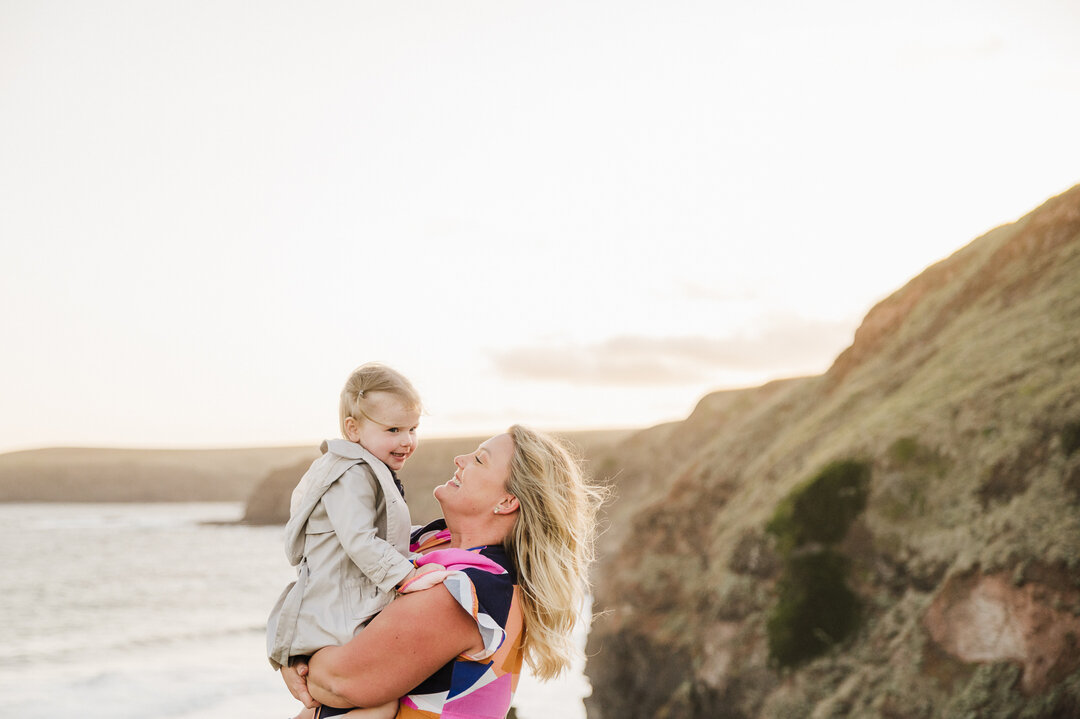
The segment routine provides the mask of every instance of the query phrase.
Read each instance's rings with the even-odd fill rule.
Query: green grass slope
[[[620,489],[597,578],[598,616],[590,638],[591,717],[834,717],[1073,716],[1080,704],[1080,642],[1071,622],[1080,615],[1080,452],[1071,449],[1080,415],[1080,190],[1077,186],[1015,223],[994,230],[926,271],[870,311],[853,341],[825,375],[707,397],[684,425],[655,428],[633,436],[599,463]],[[823,469],[841,460],[869,468],[866,497],[841,540],[785,546],[769,527]],[[829,521],[828,502],[844,500],[826,495],[799,520],[809,524]],[[664,440],[686,434],[692,439],[673,453]]]

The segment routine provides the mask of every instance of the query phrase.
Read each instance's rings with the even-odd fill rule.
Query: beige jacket
[[[414,568],[408,557],[410,522],[408,510],[388,468],[361,446],[346,440],[335,439],[322,443],[323,456],[314,462],[294,491],[291,515],[285,530],[286,557],[297,569],[297,580],[284,589],[267,622],[267,652],[274,668],[287,664],[290,656],[309,655],[321,647],[346,643],[392,599],[394,587]]]

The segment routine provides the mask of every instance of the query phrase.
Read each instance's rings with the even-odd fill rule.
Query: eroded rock
[[[950,655],[968,663],[1018,662],[1023,668],[1021,688],[1026,695],[1041,692],[1080,666],[1080,591],[1068,586],[1065,569],[1056,572],[1045,570],[1039,574],[1050,579],[1050,583],[1030,582],[1017,587],[1009,573],[985,574],[977,572],[950,578],[929,607],[924,617],[924,625],[937,646]]]

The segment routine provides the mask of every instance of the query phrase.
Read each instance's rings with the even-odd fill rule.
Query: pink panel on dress
[[[504,717],[509,708],[512,692],[512,675],[505,674],[490,682],[483,687],[464,696],[447,702],[444,706],[442,716],[446,719],[460,715],[472,717]]]

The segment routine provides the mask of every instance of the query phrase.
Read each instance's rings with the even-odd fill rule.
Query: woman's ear
[[[497,513],[502,514],[510,514],[518,510],[520,507],[518,500],[516,496],[507,494],[502,500],[497,507]]]

